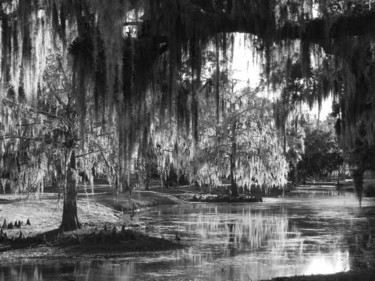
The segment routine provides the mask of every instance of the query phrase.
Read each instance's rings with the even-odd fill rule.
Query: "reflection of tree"
[[[374,266],[371,262],[375,258],[374,254],[375,248],[374,233],[369,230],[366,232],[356,230],[351,232],[346,239],[349,245],[350,261],[350,268],[353,270],[373,270]]]
[[[38,261],[27,260],[19,263],[14,263],[8,266],[0,266],[0,272],[3,272],[0,276],[0,281],[17,280],[31,280],[35,281],[56,280],[60,280],[61,276],[64,276],[64,280],[81,280],[83,275],[88,280],[107,280],[109,276],[113,276],[116,278],[110,280],[131,280],[135,275],[136,268],[134,262],[121,262],[114,260],[104,260],[81,261],[59,261],[48,263],[38,263]]]
[[[78,266],[74,263],[69,263],[63,262],[47,264],[42,265],[32,260],[25,259],[21,262],[15,262],[10,265],[0,267],[0,273],[1,271],[0,279],[1,281],[16,280],[31,280],[36,281],[53,280],[57,280],[60,275],[62,274],[74,276],[74,275]]]
[[[229,231],[229,243],[231,243],[235,242],[235,237],[234,230],[236,226],[234,223],[230,223],[229,225],[228,223]]]
[[[229,221],[224,220],[218,216],[207,214],[198,214],[197,223],[190,226],[189,231],[193,231],[205,240],[210,239],[214,239],[220,237],[225,238],[219,242],[225,250],[234,248],[238,251],[251,251],[259,249],[265,246],[273,249],[280,250],[284,250],[285,242],[292,231],[297,240],[300,235],[295,228],[290,225],[286,214],[273,214],[270,212],[256,212],[249,210],[242,213],[236,213],[235,217]]]

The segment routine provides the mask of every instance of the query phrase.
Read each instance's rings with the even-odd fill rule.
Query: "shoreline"
[[[276,277],[271,279],[263,280],[260,281],[371,281],[375,280],[375,271],[350,271],[346,272],[341,272],[330,274],[305,275],[300,276],[280,277]]]

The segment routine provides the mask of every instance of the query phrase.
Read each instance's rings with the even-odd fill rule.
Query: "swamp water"
[[[26,260],[9,263],[0,261],[0,281],[85,280],[95,281],[104,280],[143,280],[258,280],[281,276],[289,276],[307,274],[326,274],[359,269],[375,269],[375,198],[365,198],[361,209],[354,197],[329,197],[331,198],[279,199],[267,199],[262,203],[240,204],[188,204],[176,206],[164,206],[144,211],[139,214],[137,220],[148,227],[140,230],[155,236],[173,239],[180,238],[183,244],[192,245],[176,251],[145,253],[133,253],[114,258],[96,257],[87,257],[74,260]]]

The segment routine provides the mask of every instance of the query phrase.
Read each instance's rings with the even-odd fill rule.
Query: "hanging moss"
[[[183,128],[189,135],[190,125],[190,118],[189,109],[187,105],[188,103],[189,91],[189,87],[186,85],[181,84],[179,88],[177,97],[176,98],[176,104],[177,126],[177,131],[178,133],[182,133],[184,132]]]
[[[19,38],[18,40],[19,33],[18,35],[17,21],[15,21],[13,22],[12,31],[13,31],[12,38],[12,44],[11,46],[13,54],[12,55],[13,57],[17,57],[19,52]]]
[[[148,124],[148,112],[158,112],[162,123],[167,115],[170,120],[177,109],[179,129],[183,126],[197,138],[198,114],[199,105],[197,97],[201,84],[201,67],[205,60],[203,50],[211,43],[215,44],[217,81],[221,72],[219,61],[220,53],[225,59],[228,47],[226,36],[233,31],[249,32],[253,34],[251,40],[263,56],[262,61],[270,79],[281,80],[282,74],[277,79],[273,67],[274,62],[285,65],[286,77],[294,74],[285,57],[291,58],[293,52],[300,52],[302,73],[308,87],[304,93],[310,103],[316,102],[320,105],[323,99],[332,91],[343,102],[341,107],[344,133],[350,133],[358,120],[366,120],[370,132],[375,115],[373,98],[374,82],[373,59],[367,56],[374,39],[365,22],[372,22],[373,10],[365,1],[358,1],[354,4],[334,8],[332,1],[310,1],[220,0],[216,1],[186,0],[141,1],[133,0],[112,1],[90,0],[54,0],[34,1],[19,1],[6,12],[1,5],[1,86],[16,89],[22,84],[26,96],[36,94],[42,71],[34,71],[44,66],[42,46],[51,43],[44,34],[49,28],[59,36],[52,41],[70,42],[70,36],[78,36],[72,44],[74,83],[78,109],[81,115],[81,126],[84,126],[85,103],[93,93],[97,113],[101,111],[102,119],[114,120],[116,114],[123,117],[121,138],[126,144],[127,149],[132,148],[142,134],[136,133]],[[334,57],[329,72],[314,78],[311,69],[311,55],[318,64],[323,52]],[[189,92],[181,89],[182,80],[181,73],[185,59],[190,64],[189,75],[193,77]],[[129,10],[134,17],[133,34],[125,35],[123,23],[129,19]],[[216,84],[216,116],[219,117],[220,93]],[[291,41],[300,39],[300,50],[293,49]],[[182,104],[190,99],[189,108],[181,112]],[[285,112],[280,111],[279,121],[285,120]],[[310,85],[310,78],[317,79],[317,83]],[[365,34],[356,33],[362,26]],[[285,78],[283,82],[289,87],[289,80]],[[368,138],[373,142],[373,134],[368,134]],[[339,72],[341,77],[332,78]],[[323,47],[318,50],[314,44]]]
[[[95,67],[94,94],[94,105],[96,114],[99,115],[100,113],[105,114],[105,109],[106,103],[105,99],[106,85],[106,81],[105,60],[106,59],[102,43],[99,36],[95,39],[97,40],[96,47]]]
[[[61,35],[60,28],[59,16],[57,7],[56,3],[53,3],[52,8],[51,14],[52,14],[51,20],[52,24],[52,28],[57,32],[54,32],[54,36],[59,35]],[[55,40],[56,42],[56,37]]]
[[[219,111],[220,113],[220,46],[219,37],[220,36],[216,35],[215,42],[216,66],[216,71],[215,88],[216,108],[216,118],[218,122],[220,117]],[[224,40],[223,42],[224,54],[226,51],[226,40]]]
[[[73,86],[75,97],[77,100],[77,109],[80,114],[80,125],[81,131],[80,135],[82,142],[84,139],[84,133],[86,121],[86,99],[88,91],[87,85],[92,81],[93,72],[95,68],[93,55],[93,45],[92,38],[89,33],[88,29],[84,35],[74,40],[69,47],[69,51],[74,58],[73,69]]]
[[[4,77],[8,77],[8,73],[7,69],[9,65],[9,61],[11,57],[11,29],[10,29],[8,16],[5,14],[2,15],[1,29],[2,33],[1,34],[2,38],[1,39],[1,49],[2,53],[1,64],[1,71],[2,75],[1,76],[4,84]]]

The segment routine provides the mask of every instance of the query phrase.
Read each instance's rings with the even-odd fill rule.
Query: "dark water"
[[[266,279],[278,276],[287,276],[305,274],[321,274],[360,269],[373,269],[375,265],[375,199],[364,198],[363,207],[359,208],[354,198],[348,197],[329,198],[285,199],[267,199],[264,203],[246,204],[191,204],[180,206],[166,206],[143,212],[137,217],[140,223],[148,227],[142,230],[156,236],[175,239],[176,235],[181,238],[181,243],[193,245],[184,249],[170,252],[133,254],[115,258],[94,257],[60,261],[42,260],[27,260],[9,263],[0,260],[0,281],[59,280],[205,280],[253,280]]]

